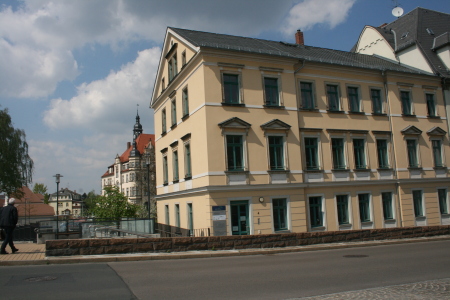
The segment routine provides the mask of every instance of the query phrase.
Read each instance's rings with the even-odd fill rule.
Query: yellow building
[[[155,122],[158,222],[191,229],[210,228],[214,235],[265,234],[276,232],[301,232],[450,224],[448,198],[449,172],[447,166],[450,156],[446,117],[440,78],[430,73],[401,65],[379,57],[307,46],[303,45],[303,32],[297,31],[295,44],[172,28],[168,27],[151,101]],[[434,114],[426,110],[432,103]]]

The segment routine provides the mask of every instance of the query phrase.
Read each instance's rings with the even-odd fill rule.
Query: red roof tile
[[[43,195],[33,193],[28,187],[24,186],[21,190],[24,192],[24,196],[21,198],[16,198],[15,205],[18,209],[19,217],[28,216],[54,216],[55,214],[53,207],[43,202],[44,198]]]

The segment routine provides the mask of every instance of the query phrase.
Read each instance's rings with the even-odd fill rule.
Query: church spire
[[[140,123],[140,118],[138,113],[138,109],[137,109],[136,122],[133,129],[133,148],[130,154],[130,157],[133,157],[140,156],[140,154],[138,150],[137,149],[136,140],[138,137],[143,131],[142,126]],[[139,106],[139,104],[137,104],[137,108]]]

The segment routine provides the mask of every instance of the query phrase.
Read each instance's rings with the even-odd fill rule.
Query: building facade
[[[133,128],[133,143],[127,143],[127,150],[120,155],[117,155],[113,164],[109,166],[107,171],[102,176],[102,193],[105,193],[104,189],[108,186],[117,186],[120,190],[129,200],[132,203],[140,205],[147,205],[149,197],[148,188],[148,184],[150,184],[150,197],[156,193],[155,188],[155,174],[154,151],[154,142],[155,144],[154,134],[144,134],[143,131],[139,115],[137,115],[135,124]],[[150,177],[150,181],[146,180]]]
[[[61,188],[58,193],[56,192],[50,195],[49,200],[49,204],[54,210],[55,214],[62,215],[66,215],[74,217],[78,217],[83,216],[83,212],[85,208],[85,205],[81,198],[82,196],[75,191],[70,190],[67,188]]]
[[[303,45],[303,32],[297,31],[295,44],[172,28],[168,27],[151,102],[154,113],[156,142],[158,222],[191,229],[210,228],[215,235],[269,234],[275,232],[323,231],[450,224],[448,196],[450,152],[441,78],[432,73],[405,66],[379,57],[307,46]],[[433,102],[434,114],[430,114],[428,101]]]

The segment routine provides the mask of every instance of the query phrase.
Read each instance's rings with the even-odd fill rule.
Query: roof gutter
[[[294,71],[294,75],[302,69],[304,68],[305,64],[305,59],[304,61],[303,59],[302,64],[299,68]]]

